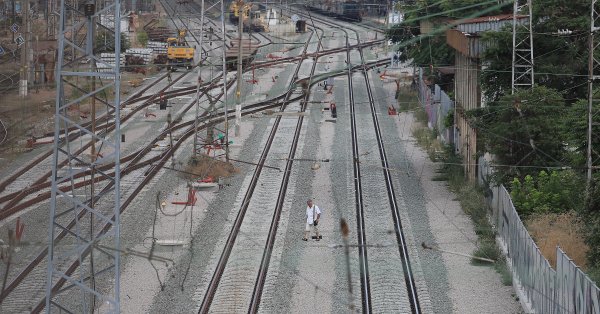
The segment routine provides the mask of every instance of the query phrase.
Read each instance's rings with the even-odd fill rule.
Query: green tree
[[[588,100],[583,99],[569,106],[567,113],[562,120],[562,130],[565,135],[566,142],[568,148],[567,153],[572,166],[578,168],[583,168],[587,167],[588,127]],[[592,136],[592,147],[594,152],[600,152],[600,137],[596,136]],[[596,114],[592,116],[592,121],[594,125],[600,125],[600,115]]]
[[[504,96],[497,101],[489,103],[486,107],[475,109],[468,112],[469,122],[477,128],[480,151],[490,152],[496,156],[498,164],[511,166],[498,168],[499,181],[505,184],[508,178],[517,177],[522,178],[528,174],[535,174],[535,170],[531,168],[518,166],[536,166],[540,167],[555,166],[562,166],[564,162],[565,146],[564,135],[560,127],[562,118],[566,110],[563,97],[559,92],[549,88],[539,86],[529,90],[521,90],[514,95]]]
[[[146,32],[142,31],[141,31],[137,33],[137,39],[140,44],[145,47],[147,45],[148,39],[148,34]]]
[[[589,273],[593,274],[593,279],[600,283],[600,184],[598,184],[598,177],[592,183],[584,207],[580,212],[580,216],[584,224],[585,242],[588,246],[587,258]]]
[[[589,23],[589,14],[590,6],[589,1],[577,0],[572,1],[556,0],[540,0],[533,5],[532,31],[533,35],[534,67],[535,83],[561,91],[566,101],[573,102],[581,98],[585,98],[586,90]],[[482,37],[487,43],[488,47],[484,53],[482,60],[486,67],[482,74],[482,85],[486,98],[492,101],[511,92],[512,44],[512,26],[508,26],[497,32],[488,32]],[[559,34],[559,30],[570,30],[571,34]],[[520,27],[517,31],[522,34],[527,29]]]
[[[101,31],[96,35],[95,50],[97,52],[114,52],[114,38],[113,33],[109,33],[105,31]],[[130,46],[130,42],[127,34],[122,32],[121,35],[121,52],[125,52]]]
[[[526,175],[524,179],[514,178],[511,184],[511,198],[515,206],[521,217],[525,217],[533,213],[561,213],[576,210],[578,212],[583,204],[583,198],[579,196],[584,189],[584,184],[580,175],[571,170],[566,170],[562,171],[553,171],[549,173],[541,170],[537,176]]]
[[[454,64],[454,57],[455,51],[446,42],[445,32],[456,20],[479,17],[483,15],[496,14],[510,11],[511,6],[501,5],[494,1],[486,2],[471,0],[452,0],[440,1],[424,0],[411,4],[401,6],[400,11],[404,13],[404,20],[401,24],[393,26],[386,31],[386,38],[397,44],[397,48],[401,53],[401,61],[412,60],[412,64],[426,68],[427,74],[433,74],[430,70],[440,66],[446,66]],[[423,22],[425,28],[431,28],[426,34],[421,32]],[[437,82],[442,84],[447,82]]]

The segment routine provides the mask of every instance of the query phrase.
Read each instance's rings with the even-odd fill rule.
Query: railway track
[[[408,295],[408,300],[410,304],[411,313],[421,313],[421,307],[412,268],[407,241],[400,217],[400,211],[393,184],[392,177],[384,144],[376,106],[369,78],[368,70],[364,66],[365,62],[362,48],[358,48],[363,66],[362,71],[367,89],[368,101],[376,137],[380,161],[385,181],[386,190],[392,217],[401,260],[405,284]]]
[[[150,161],[147,161],[147,166],[151,167],[142,171],[137,171],[137,175],[124,177],[125,182],[134,182],[138,185],[127,189],[132,190],[130,195],[126,198],[121,207],[121,213],[125,210],[130,203],[134,200],[136,195],[141,191],[157,172],[161,170],[163,165],[167,162],[175,150],[181,146],[184,141],[188,139],[194,134],[193,125],[191,121],[182,126],[183,132],[177,137],[181,138],[170,148],[165,152],[160,155],[158,159],[154,158]],[[279,105],[272,103],[285,96],[282,95],[274,99],[253,105],[248,108],[244,115],[256,113],[265,109],[274,107]],[[37,264],[44,260],[47,250],[43,250],[40,254],[33,262]],[[39,312],[45,304],[42,300],[32,312]],[[76,263],[69,267],[69,272],[74,271],[79,265]],[[32,271],[38,265],[31,265],[24,271]],[[221,123],[225,118],[213,119],[214,123]],[[235,110],[229,110],[228,115],[233,116]],[[15,287],[18,283],[8,285],[7,291],[14,285]],[[100,232],[106,232],[105,225]],[[126,167],[123,172],[127,171]]]
[[[141,159],[142,154],[136,155],[122,171],[125,180],[132,182],[140,182],[140,179],[135,179],[136,177],[143,178],[140,185],[134,189],[132,193],[126,200],[121,207],[121,211],[125,210],[127,205],[135,198],[135,193],[139,192],[148,181],[156,172],[160,170],[162,165],[167,161],[172,152],[180,146],[182,141],[186,139],[193,134],[191,129],[192,125],[192,120],[176,127],[181,128],[188,127],[187,131],[182,134],[179,141],[170,149],[166,152],[148,159],[142,164],[134,164]],[[45,258],[47,254],[47,249],[45,249],[22,271],[21,271],[13,281],[7,285],[6,289],[0,294],[0,301],[4,301],[7,296],[22,282],[29,273],[34,272],[36,268]],[[269,100],[249,106],[243,114],[247,115],[280,105],[278,103],[282,99],[291,93],[291,90],[284,94]],[[151,165],[151,169],[143,171],[142,177],[138,168]],[[136,174],[127,179],[130,171],[137,171]],[[288,101],[295,101],[301,99],[303,95],[291,99]],[[160,137],[166,137],[168,130],[165,130]],[[233,117],[234,111],[233,109],[227,113]],[[44,304],[40,303],[36,309],[38,309]],[[71,222],[67,227],[73,227]],[[215,121],[222,122],[223,118]],[[68,268],[75,270],[77,266],[72,266],[75,268]]]
[[[0,212],[0,221],[9,216],[1,212],[8,207],[5,203],[13,199],[18,195],[26,191],[30,192],[39,188],[43,188],[49,186],[50,171],[49,166],[43,166],[41,165],[49,163],[49,158],[52,154],[52,150],[48,150],[13,173],[5,177],[0,183],[0,204],[5,204]],[[145,87],[123,103],[123,106],[131,106],[137,102],[144,101],[139,105],[134,107],[129,113],[122,117],[122,121],[125,122],[149,106],[153,105],[161,93],[168,99],[180,96],[190,95],[196,93],[196,87],[192,86],[170,91],[168,89],[190,72],[186,72],[174,79],[172,83],[162,88],[156,93],[149,95],[142,95],[149,89],[155,85]],[[255,69],[266,68],[274,65],[294,62],[299,60],[304,56],[298,56],[294,57],[287,57],[271,61],[261,62],[256,62],[253,66]],[[344,51],[345,48],[335,48],[323,51],[319,54],[313,53],[307,53],[304,57],[316,57],[333,54]],[[112,129],[112,125],[100,124],[97,129]],[[382,41],[373,41],[362,46],[376,45]],[[89,143],[80,148],[80,153],[89,148]],[[158,83],[167,76],[163,74],[154,84]],[[209,87],[212,83],[210,82],[203,85],[205,88]],[[75,140],[79,134],[76,134],[69,139]],[[37,173],[45,173],[41,176],[35,174]],[[45,170],[40,170],[40,167],[46,167]],[[222,85],[217,85],[213,88],[217,88]],[[352,49],[359,46],[353,45]],[[248,67],[245,71],[251,71]],[[215,80],[219,79],[221,77],[216,77]],[[127,158],[122,161],[126,162]],[[13,207],[16,203],[11,204]]]
[[[350,27],[316,17],[312,15],[313,19],[325,24],[336,28],[345,33],[346,45],[350,46],[348,31],[356,33],[356,44],[360,62],[360,75],[363,79],[367,94],[367,101],[356,101],[354,93],[357,89],[354,85],[353,71],[349,69],[347,73],[348,77],[350,116],[355,194],[358,249],[363,313],[379,312],[389,310],[381,299],[381,295],[386,295],[386,289],[401,282],[406,288],[406,296],[396,296],[397,300],[396,306],[408,303],[411,313],[421,313],[421,307],[409,255],[409,249],[400,218],[400,211],[393,184],[375,104],[358,31]],[[377,231],[378,222],[366,223],[369,219],[364,207],[377,200],[366,201],[362,182],[365,177],[369,181],[367,185],[376,185],[383,179],[396,237],[403,276],[403,280],[390,280],[389,276],[394,273],[387,272],[372,280],[378,284],[385,283],[382,288],[372,286],[370,269],[369,264],[367,234],[371,233],[375,239],[385,234],[385,229]],[[361,154],[358,146],[370,146],[373,141],[377,143],[377,148],[382,169],[382,177],[370,178],[361,174]],[[360,122],[362,112],[355,107],[357,103],[368,103],[369,112],[373,134],[367,134],[367,124],[363,121],[357,125],[357,116]],[[347,49],[347,60],[352,60],[351,49]],[[388,266],[386,261],[385,265],[377,265],[376,270]],[[371,260],[380,261],[385,256],[380,256]],[[406,311],[406,308],[395,308],[394,311]],[[378,304],[382,305],[375,310],[372,308]],[[379,291],[373,295],[373,289]]]
[[[302,126],[303,118],[299,117],[292,136],[292,143],[281,145],[272,144],[277,140],[275,131],[280,127],[280,118],[276,118],[261,155],[258,159],[259,163],[251,179],[243,199],[233,206],[241,208],[236,216],[220,257],[217,263],[197,313],[220,312],[234,312],[247,311],[253,313],[258,311],[279,222],[300,133]],[[262,165],[266,159],[268,154],[274,151],[281,152],[281,146],[288,151],[288,155],[283,176],[277,176],[274,180],[270,174],[266,179],[260,178]],[[265,207],[270,208],[273,199],[262,199],[261,195],[267,195],[264,190],[273,191],[278,189],[279,193],[274,205],[275,209],[269,225],[265,224],[264,213],[248,211],[248,208]],[[309,88],[320,81],[312,79],[318,62],[312,62],[310,75],[306,81]],[[266,239],[259,266],[256,249],[257,239]],[[247,279],[253,272],[257,272],[253,287]],[[304,112],[309,95],[307,94],[301,104],[300,111]],[[243,239],[238,239],[238,235],[242,230],[244,235]],[[298,77],[299,65],[292,77]],[[360,67],[352,67],[350,71],[360,70]],[[279,188],[275,187],[277,182],[281,182]],[[250,289],[254,289],[248,300]],[[316,47],[320,47],[320,37]],[[307,55],[305,46],[303,55]],[[257,197],[259,202],[253,205]]]
[[[190,136],[189,127],[191,123],[187,122],[175,127],[169,125],[167,129],[145,148],[137,152],[126,157],[123,161],[132,161],[124,168],[123,173],[127,175],[123,177],[122,186],[125,190],[133,190],[128,199],[123,203],[122,210],[124,210],[129,202],[130,202],[144,185],[138,182],[144,181],[146,177],[150,177],[160,169],[160,167],[152,167],[148,170],[144,170],[143,168],[150,165],[154,162],[159,162],[175,150],[175,146],[170,147],[166,153],[154,152],[148,148],[158,140],[165,137],[167,133],[182,130],[182,140]],[[18,287],[26,293],[29,291],[32,284],[39,287],[44,287],[43,281],[45,281],[45,276],[39,275],[45,271],[40,271],[38,266],[46,257],[48,253],[48,248],[41,251],[36,258],[23,269],[5,286],[0,294],[0,301],[3,309],[11,308],[6,303],[6,297]],[[34,191],[30,190],[24,192],[20,192],[11,198],[4,200],[9,200],[9,206],[4,205],[2,215],[8,215],[10,211],[14,212],[19,209],[15,206],[19,199],[28,195]],[[34,197],[33,203],[31,200],[19,205],[25,205],[20,207],[25,208],[50,197],[50,192]],[[112,184],[108,184],[94,199],[89,199],[84,202],[93,204],[96,203],[100,195],[111,193]],[[66,187],[65,191],[75,188],[80,188],[90,184],[94,180],[88,180],[84,177],[80,181],[76,183],[76,187]],[[178,123],[184,113],[188,111],[193,105],[189,105],[173,122]],[[89,230],[101,230],[104,234],[110,224],[93,228]],[[42,182],[51,175],[47,174],[35,182],[37,184],[44,184],[50,182]],[[22,295],[17,294],[13,299],[20,301],[30,299]],[[68,272],[71,272],[78,268],[78,261],[68,268]],[[78,219],[76,219],[67,224],[67,229],[72,229]],[[35,161],[36,164],[44,164],[44,159],[48,156],[43,156]],[[26,282],[22,282],[29,274],[37,274],[36,278],[31,278]],[[27,171],[18,171],[16,177],[25,177]],[[147,98],[144,104],[146,105],[152,102],[156,95]],[[59,240],[66,235],[67,230],[63,230],[58,236]],[[113,165],[98,166],[98,170],[103,170],[102,168],[109,168]],[[36,308],[38,312],[41,304],[42,308],[46,303],[42,301]],[[139,99],[143,91],[142,91],[132,98]],[[210,83],[212,88],[217,88],[219,84]],[[144,106],[139,106],[130,116],[134,113],[140,110]],[[59,281],[56,287],[58,289],[64,282]],[[109,208],[108,204],[103,204],[101,202],[95,205],[100,206],[104,205]],[[6,267],[6,274],[8,274],[9,264]],[[135,189],[131,184],[139,184]],[[104,132],[107,133],[111,131],[107,128]],[[8,184],[3,184],[3,190]],[[178,78],[185,77],[185,73]],[[78,218],[81,218],[81,212]]]
[[[349,68],[347,74],[348,79],[351,134],[352,140],[352,152],[354,183],[357,232],[360,275],[362,302],[362,309],[363,313],[372,313],[370,282],[367,249],[367,243],[365,230],[365,226],[363,194],[360,166],[360,154],[358,146],[358,133],[356,123],[355,101],[354,97],[352,72]],[[350,55],[350,49],[346,51],[347,60],[351,60]],[[349,40],[346,35],[346,45],[349,46]]]
[[[15,213],[13,207],[23,200],[33,192],[40,192],[41,189],[50,187],[51,167],[52,150],[49,150],[38,157],[5,179],[0,184],[0,204],[4,204],[0,212],[0,221]],[[127,121],[143,109],[153,104],[156,97],[150,96],[141,105],[137,106],[128,114],[121,118],[123,122]],[[78,155],[84,153],[92,144],[88,142],[76,151]],[[109,124],[104,124],[104,133],[111,132],[115,125]],[[132,158],[131,156],[139,153],[139,151],[123,158],[122,161],[125,162]],[[76,134],[70,137],[71,142],[82,134]],[[173,93],[168,96],[173,97],[181,93]],[[104,165],[102,168],[106,169],[113,165]],[[66,164],[66,159],[59,164],[62,166]],[[209,87],[213,83],[207,83],[205,87]],[[80,175],[90,175],[87,172]],[[181,75],[178,79],[183,78]]]
[[[0,118],[0,145],[4,144],[8,136],[8,130],[6,126],[2,120]]]
[[[14,72],[10,74],[0,74],[0,93],[4,93],[18,88],[19,76],[19,72]]]
[[[261,178],[262,170],[268,155],[274,151],[281,152],[289,148],[290,152],[295,151],[300,133],[302,119],[299,118],[291,145],[285,137],[277,136],[277,131],[280,126],[282,117],[278,116],[274,121],[260,157],[244,197],[239,204],[240,208],[216,266],[197,313],[208,313],[210,309],[220,311],[240,311],[246,308],[257,308],[268,264],[268,258],[262,254],[258,256],[252,240],[247,237],[237,239],[242,227],[254,238],[264,238],[264,234],[268,229],[268,233],[265,252],[271,247],[274,240],[281,211],[281,207],[276,205],[270,228],[267,223],[261,210],[248,211],[249,207],[256,209],[272,203],[272,201],[261,197],[276,189],[280,181],[280,196],[285,196],[285,190],[281,190],[286,185],[289,178],[289,173],[285,171],[283,176],[276,174],[267,174]],[[280,112],[284,112],[289,107],[293,89],[289,89],[283,101]],[[303,62],[299,62],[292,77],[297,78]],[[254,287],[250,283],[256,272],[258,267],[258,277]],[[313,35],[311,35],[304,45],[303,54],[307,51],[309,42]],[[241,294],[245,295],[242,302],[237,301]],[[252,263],[253,267],[243,266],[248,262]],[[301,111],[305,111],[305,102],[302,103]],[[253,204],[262,206],[249,206]],[[240,287],[240,282],[245,283]],[[304,91],[306,98],[308,93]],[[312,69],[314,73],[314,63]],[[310,81],[310,76],[306,82]],[[241,280],[243,278],[251,280]]]
[[[188,138],[193,134],[193,130],[189,130],[192,127],[189,121],[178,124],[173,124],[166,129],[156,140],[161,137],[164,138],[170,132],[179,132],[178,136],[180,139],[171,147],[165,152],[153,154],[146,154],[152,150],[149,150],[150,144],[143,149],[129,155],[121,161],[129,164],[123,169],[124,181],[128,187],[126,187],[131,193],[122,204],[121,211],[125,210],[127,206],[144,187],[168,160],[175,150]],[[44,249],[23,271],[19,273],[16,280],[11,281],[7,287],[0,295],[0,302],[4,301],[9,294],[19,285],[30,272],[40,272],[38,265],[44,260],[48,249]],[[288,98],[282,102],[288,104],[291,102],[305,98],[302,106],[305,108],[308,95],[304,93],[300,96],[296,97],[291,97],[291,89],[284,94],[264,102],[250,106],[246,110],[243,114],[249,114],[275,106],[281,106],[273,103]],[[333,49],[312,54],[303,53],[303,55],[284,60],[279,60],[268,63],[263,63],[255,67],[263,66],[266,67],[273,64],[296,61],[302,58],[311,57],[317,58],[327,54],[337,53],[351,46],[345,48],[337,49]],[[260,292],[261,286],[260,281],[264,279],[264,275],[268,269],[268,258],[263,256],[260,263],[267,265],[263,270],[263,267],[257,277],[257,283],[254,287],[256,291],[253,297],[251,308],[257,308],[260,300]],[[17,202],[11,205],[11,209],[19,206],[26,208],[44,200],[41,198],[35,202],[29,203],[32,199],[21,199],[22,203]],[[190,87],[189,90],[181,90],[170,92],[164,91],[169,97],[175,97],[179,95],[195,93],[196,87]],[[137,102],[142,101],[150,103],[157,97],[156,94],[142,96],[143,92],[133,97]],[[7,202],[14,201],[17,194],[10,193],[13,197],[7,197],[8,194],[1,196],[0,201]],[[29,186],[38,188],[42,184],[47,184],[48,175],[45,182],[40,178],[36,184]],[[69,272],[75,271],[80,266],[76,263],[69,266]],[[106,226],[96,226],[94,229],[100,232],[106,232]],[[34,309],[34,312],[39,311],[43,308],[44,303],[40,302]],[[82,187],[90,183],[90,180],[82,180],[78,182]],[[276,230],[276,225],[270,224],[270,230],[275,226],[275,231],[268,237],[274,239]],[[299,118],[300,122],[296,126],[297,132],[300,131],[302,118]],[[297,144],[294,144],[289,150],[291,155]],[[109,187],[105,187],[105,190],[99,193],[108,193]],[[232,116],[235,111],[229,110],[228,115]],[[22,289],[29,291],[30,287],[22,286]],[[291,167],[291,163],[289,160],[285,168]],[[311,71],[311,77],[314,72],[315,62]],[[109,132],[109,125],[105,125],[106,132]],[[316,83],[308,79],[309,85]],[[17,177],[26,176],[25,172]],[[34,190],[29,190],[26,194],[30,194]],[[212,88],[217,88],[218,86],[213,84]],[[9,216],[8,215],[0,218],[1,220]],[[144,107],[140,107],[136,112],[138,112]],[[2,186],[3,181],[0,185],[4,190],[6,188]],[[265,246],[269,248],[269,241]],[[183,73],[182,77],[188,73]],[[294,83],[299,83],[302,81],[297,81]],[[94,200],[88,200],[87,201],[94,202]],[[351,70],[357,70],[357,67]],[[278,197],[277,203],[280,202]],[[7,208],[4,205],[3,209]],[[297,71],[295,76],[297,78]]]

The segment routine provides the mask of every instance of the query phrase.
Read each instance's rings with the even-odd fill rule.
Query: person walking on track
[[[310,233],[313,228],[316,235],[315,239],[318,241],[323,237],[319,233],[318,226],[317,228],[321,215],[321,211],[319,207],[313,203],[312,199],[308,199],[307,203],[306,214],[306,223],[303,241],[308,241],[308,237]]]

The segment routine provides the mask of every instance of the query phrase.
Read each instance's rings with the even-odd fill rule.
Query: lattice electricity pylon
[[[58,4],[60,0],[48,0],[47,2],[45,15],[46,19],[47,33],[47,39],[56,39],[56,36],[58,29],[59,11],[58,13],[59,8]]]
[[[50,212],[48,267],[46,293],[46,312],[89,313],[99,309],[101,312],[118,313],[120,308],[119,296],[120,274],[120,231],[119,224],[120,202],[120,75],[121,23],[120,0],[111,0],[92,2],[70,2],[78,5],[69,5],[66,0],[61,0],[58,40],[57,82],[54,147]],[[113,52],[113,62],[100,59],[100,52]],[[102,125],[96,131],[96,121],[102,121]],[[90,114],[83,111],[91,112],[92,121],[85,123]],[[85,181],[89,183],[82,188],[77,187]],[[95,119],[97,108],[99,119]],[[91,153],[85,154],[88,149]]]
[[[534,83],[533,37],[532,36],[532,9],[531,0],[526,0],[524,4],[520,4],[521,0],[515,0],[513,11],[513,43],[512,66],[512,74],[511,87],[513,95],[517,88],[531,88]],[[522,26],[525,28],[523,32],[519,33],[516,28]],[[520,19],[525,19],[525,23],[519,23]]]
[[[197,88],[196,99],[196,111],[194,145],[194,149],[193,153],[194,157],[200,152],[203,142],[199,140],[200,136],[198,133],[200,114],[200,96],[201,72],[206,69],[210,69],[210,80],[212,81],[214,77],[213,72],[216,66],[221,65],[222,73],[227,74],[226,57],[226,36],[225,19],[228,15],[228,11],[225,6],[224,0],[215,1],[206,6],[205,0],[201,0],[200,45],[198,51],[199,55]],[[219,28],[214,28],[205,20],[206,12],[211,12],[212,15],[221,17]],[[207,98],[209,102],[209,107],[205,109],[211,112],[216,110],[216,101],[209,91]],[[223,75],[223,89],[224,93],[223,98],[224,110],[227,111],[227,95],[226,91],[227,79],[226,75]],[[207,37],[209,44],[207,48],[204,48],[204,37]],[[228,130],[228,118],[225,114],[225,130]],[[226,145],[226,155],[228,159],[228,148]],[[220,53],[214,53],[215,50],[222,52]],[[228,135],[226,134],[226,140],[228,143]]]
[[[599,30],[600,6],[597,0],[591,0],[591,11],[590,34],[589,42],[588,75],[588,116],[587,161],[587,184],[589,189],[591,182],[593,169],[598,167],[599,154],[593,148],[593,143],[599,141],[594,139],[594,135],[598,128],[593,126],[597,123],[595,123],[594,115],[595,116],[600,113],[598,106],[598,99],[595,98],[596,94],[594,90],[594,81],[600,79],[600,64],[599,57],[596,52],[600,45],[600,42],[595,41],[595,33]]]

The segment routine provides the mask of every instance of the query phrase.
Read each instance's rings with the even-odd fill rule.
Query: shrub
[[[148,34],[145,32],[142,31],[137,33],[137,39],[140,44],[141,45],[145,47],[147,45],[148,39]]]
[[[579,196],[584,189],[582,181],[573,171],[567,170],[563,171],[553,171],[549,174],[545,171],[540,171],[536,178],[528,174],[522,181],[515,177],[511,183],[511,197],[515,206],[521,217],[526,217],[534,213],[561,213],[580,208],[582,205],[582,198]]]

